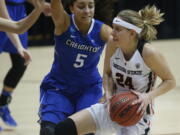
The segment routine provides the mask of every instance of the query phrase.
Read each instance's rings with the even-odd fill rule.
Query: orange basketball
[[[139,104],[133,105],[132,104],[133,101],[137,99],[138,99],[137,95],[131,92],[123,92],[125,93],[120,93],[115,95],[111,98],[109,108],[110,116],[111,120],[118,123],[119,125],[124,126],[131,126],[135,124],[140,120],[142,116],[136,113],[139,106]]]

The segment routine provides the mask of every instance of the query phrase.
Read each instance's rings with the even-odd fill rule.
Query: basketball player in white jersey
[[[171,72],[164,58],[160,52],[150,45],[149,41],[155,39],[157,32],[154,26],[159,24],[163,21],[162,16],[163,14],[154,6],[151,7],[147,6],[138,12],[130,10],[126,10],[122,11],[114,18],[113,23],[113,28],[112,37],[108,44],[106,51],[104,71],[104,81],[105,97],[107,102],[103,104],[96,104],[85,110],[75,114],[71,116],[66,120],[58,124],[56,128],[55,135],[79,135],[87,133],[92,132],[96,133],[96,135],[112,135],[113,132],[117,135],[147,135],[149,134],[151,119],[153,112],[151,103],[153,99],[171,90],[175,87],[176,83],[174,77]],[[109,116],[108,109],[108,99],[114,94],[126,91],[133,91],[139,96],[138,100],[134,101],[133,104],[140,103],[140,107],[136,112],[142,115],[142,119],[136,124],[132,126],[126,127],[121,126],[111,120]],[[162,81],[157,87],[153,87],[155,79],[157,75]]]

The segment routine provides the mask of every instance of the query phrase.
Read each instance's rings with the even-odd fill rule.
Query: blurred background
[[[154,5],[160,9],[161,11],[165,13],[164,18],[166,20],[157,27],[158,33],[156,41],[153,41],[153,45],[159,49],[164,55],[168,62],[171,67],[172,71],[175,76],[177,83],[177,87],[172,91],[156,99],[155,114],[153,121],[151,135],[180,135],[180,107],[178,107],[180,102],[180,69],[180,64],[176,61],[180,56],[180,4],[180,0],[116,0],[114,7],[114,16],[116,16],[119,11],[126,9],[130,9],[138,11],[147,5]],[[0,125],[4,128],[3,132],[0,132],[0,135],[39,135],[39,126],[37,122],[38,118],[39,98],[39,87],[42,80],[46,74],[50,71],[51,65],[53,61],[54,49],[53,45],[54,45],[53,33],[54,27],[51,17],[46,17],[42,14],[38,20],[29,31],[29,50],[33,58],[33,60],[15,91],[13,97],[13,101],[10,105],[11,111],[12,109],[12,114],[18,123],[18,127],[14,129],[8,127],[0,120]],[[3,79],[7,72],[7,69],[11,66],[11,62],[7,53],[3,53],[0,57],[0,61],[4,62],[0,66],[0,89],[3,84]],[[104,57],[104,53],[103,52],[99,65],[99,69],[102,76]],[[33,8],[30,4],[26,3],[27,15],[31,12]],[[95,0],[103,6],[105,6],[100,3],[104,0]],[[51,0],[45,0],[48,2]]]
[[[157,27],[158,33],[156,41],[153,41],[153,45],[161,51],[167,60],[177,81],[177,87],[172,91],[156,99],[155,110],[155,116],[153,122],[151,134],[154,135],[180,135],[180,107],[178,107],[180,102],[180,69],[180,65],[177,59],[180,55],[180,13],[180,0],[117,0],[114,5],[114,17],[120,11],[126,9],[138,10],[141,9],[147,5],[154,5],[158,7],[161,11],[165,13],[164,18],[166,20]],[[4,129],[4,131],[0,132],[0,135],[39,135],[39,126],[37,122],[38,118],[39,98],[39,87],[42,80],[46,74],[50,71],[51,65],[53,61],[54,51],[54,38],[53,40],[54,26],[51,17],[46,17],[42,14],[38,20],[29,31],[29,50],[33,58],[33,60],[30,64],[25,74],[16,89],[13,96],[13,101],[10,105],[11,111],[12,109],[12,114],[18,123],[18,127],[14,129],[8,127],[0,120],[0,124]],[[11,66],[11,62],[7,53],[3,53],[0,57],[0,61],[2,61],[0,68],[0,89],[3,84],[3,79],[7,72],[7,69]],[[99,69],[102,76],[104,61],[104,53],[103,52],[99,65]],[[27,15],[31,12],[33,8],[30,4],[26,3]],[[104,0],[96,0],[100,2]],[[48,2],[51,0],[45,0]]]
[[[120,11],[124,9],[132,9],[137,11],[142,8],[146,5],[154,5],[158,7],[161,11],[165,13],[164,17],[165,19],[166,20],[157,27],[158,31],[158,40],[161,39],[175,39],[180,38],[180,0],[117,0],[114,5],[114,16]],[[38,21],[37,22],[29,31],[29,44],[30,46],[34,46],[38,45],[40,46],[49,45],[53,45],[54,43],[53,34],[53,30],[54,28],[52,20],[50,17],[46,17],[42,14]],[[32,11],[33,7],[29,4],[28,3],[26,4],[27,8],[27,13],[29,13]],[[45,0],[48,2],[51,0]]]

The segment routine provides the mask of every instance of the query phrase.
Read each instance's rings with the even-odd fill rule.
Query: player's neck
[[[131,59],[131,58],[135,52],[137,48],[137,43],[139,42],[133,42],[135,41],[131,42],[126,45],[123,45],[125,46],[121,48],[123,52],[125,59],[127,60]]]
[[[86,35],[88,32],[92,22],[90,23],[86,23],[78,22],[76,19],[75,21],[76,25],[81,33],[84,35]]]

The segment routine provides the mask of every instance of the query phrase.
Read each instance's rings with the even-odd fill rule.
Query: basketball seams
[[[137,123],[138,120],[139,122],[140,118],[141,117],[136,117],[138,116],[134,114],[138,111],[137,110],[139,105],[137,105],[133,106],[137,109],[131,109],[134,110],[128,118],[130,118],[126,121],[124,121],[120,124],[123,124],[125,126],[133,125]]]
[[[110,111],[110,116],[111,120],[117,123],[122,126],[130,126],[135,124],[143,117],[138,114],[136,114],[137,108],[138,110],[139,105],[131,105],[133,101],[137,99],[138,97],[138,96],[131,92],[123,92],[125,93],[121,93],[117,94],[111,98],[110,102],[109,113]],[[125,116],[120,116],[120,115],[124,115]]]
[[[131,92],[127,92],[125,93],[120,93],[119,92],[120,96],[116,95],[115,96],[111,98],[110,103],[111,101],[110,107],[110,111],[109,112],[113,111],[112,110],[111,108],[112,108],[111,104],[118,100],[120,98],[124,96],[122,95],[125,95]],[[116,112],[113,116],[115,117],[112,117],[112,115],[110,115],[111,119],[115,119],[113,118],[116,117],[117,113],[118,113],[123,109],[126,107],[127,106],[124,107],[120,110],[115,111],[117,110],[114,111]],[[113,108],[116,108],[114,106],[113,106]],[[117,107],[120,108],[122,107]],[[125,103],[125,105],[126,105],[126,104]],[[114,109],[113,109],[113,110],[114,110]]]
[[[126,105],[125,103],[123,108],[120,106],[117,108],[122,108],[122,109],[116,111],[116,109],[114,113],[115,113],[113,116],[114,116],[113,118],[112,116],[112,115],[111,115],[110,115],[112,119],[114,119],[114,117],[116,117],[116,115],[120,112],[125,108],[126,108],[130,101],[131,102],[133,100],[134,100],[134,99],[135,97],[134,96],[134,95],[128,98],[130,99],[127,103],[126,101]],[[120,98],[122,98],[124,94],[125,95],[129,94],[132,92],[127,92],[125,93],[119,93],[120,95],[121,96],[117,95],[116,95],[112,98],[111,103],[112,104]],[[134,98],[132,99],[130,98],[133,97],[134,97]],[[110,112],[113,110],[108,111]],[[128,96],[124,97],[125,98]],[[112,108],[111,106],[110,108]]]
[[[138,110],[136,109],[131,109],[134,110],[131,114],[130,112],[131,115],[128,117],[126,118],[128,119],[126,119],[120,123],[119,122],[120,126],[122,124],[123,125],[125,123],[129,124],[127,122],[131,120],[131,119],[134,115],[134,113]],[[133,101],[137,98],[134,98],[132,99],[128,102],[127,102],[125,107],[123,109],[130,105],[132,102]],[[121,108],[121,110],[122,110],[122,109]]]

